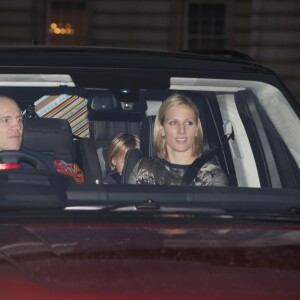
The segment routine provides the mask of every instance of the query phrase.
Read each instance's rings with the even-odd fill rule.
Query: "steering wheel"
[[[0,163],[15,163],[19,164],[21,162],[27,163],[33,167],[34,169],[41,170],[49,170],[49,168],[42,160],[27,153],[22,152],[20,151],[9,150],[5,151],[0,151]]]

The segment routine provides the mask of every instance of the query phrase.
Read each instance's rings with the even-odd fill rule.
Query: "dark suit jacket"
[[[37,158],[43,162],[48,166],[51,171],[56,171],[54,164],[54,159],[49,155],[44,154],[38,151],[24,147],[21,147],[20,150],[21,151],[28,154],[33,156]],[[25,162],[21,162],[20,165],[20,167],[25,168],[34,168],[30,164]]]

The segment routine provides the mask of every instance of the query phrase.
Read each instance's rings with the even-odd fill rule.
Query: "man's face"
[[[23,122],[22,115],[20,109],[16,103],[8,99],[4,98],[0,98],[0,151],[9,150],[19,150],[22,141],[23,127]]]

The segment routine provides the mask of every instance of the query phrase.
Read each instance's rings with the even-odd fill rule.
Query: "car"
[[[66,172],[52,172],[38,159],[20,151],[0,151],[0,286],[2,299],[245,299],[300,299],[300,167],[299,104],[274,72],[258,64],[245,54],[234,51],[218,51],[177,52],[87,47],[37,46],[0,46],[0,93],[16,100],[21,108],[24,120],[23,145],[51,156]],[[152,185],[129,184],[128,178],[140,157],[155,156],[152,132],[154,119],[163,100],[174,93],[186,95],[198,105],[204,134],[204,152],[221,167],[228,179],[228,186]],[[110,142],[120,132],[134,133],[141,138],[141,150],[137,156],[128,156],[122,175],[122,184],[106,184],[103,179],[110,168],[107,153]],[[19,164],[24,161],[31,164],[32,168],[10,168],[11,164]]]

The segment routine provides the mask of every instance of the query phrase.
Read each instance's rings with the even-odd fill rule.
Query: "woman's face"
[[[164,123],[160,126],[160,130],[161,134],[165,137],[167,146],[168,153],[169,157],[172,151],[174,155],[178,152],[190,154],[192,157],[193,146],[195,142],[195,137],[197,134],[199,124],[196,122],[194,110],[189,106],[185,104],[181,104],[174,107],[168,110],[165,117]]]

